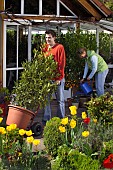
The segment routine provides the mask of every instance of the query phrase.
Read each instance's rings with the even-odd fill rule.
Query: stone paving
[[[56,115],[57,107],[57,103],[55,99],[51,102],[51,105],[52,117],[55,117]],[[41,122],[42,121],[43,115],[43,110],[40,110],[40,108],[36,116],[35,117],[33,122],[38,122],[36,121]],[[66,101],[65,104],[66,114],[70,114],[69,113],[68,103]]]

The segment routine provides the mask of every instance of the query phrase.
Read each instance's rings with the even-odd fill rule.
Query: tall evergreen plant
[[[15,88],[14,86],[13,93],[17,95],[16,96],[13,102],[13,104],[15,104],[31,110],[36,110],[37,108],[38,107],[42,107],[41,108],[45,106],[48,100],[48,95],[50,95],[50,99],[52,95],[56,88],[56,83],[55,85],[52,81],[56,74],[57,63],[53,60],[53,56],[51,55],[47,57],[44,56],[43,52],[39,52],[35,50],[35,54],[34,58],[31,62],[29,61],[24,62],[23,65],[24,70],[23,71],[21,75],[20,80],[15,83]]]

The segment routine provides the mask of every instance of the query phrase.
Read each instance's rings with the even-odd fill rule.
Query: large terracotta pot
[[[26,129],[30,122],[31,118],[33,118],[35,114],[31,111],[26,109],[19,106],[12,105],[8,105],[9,111],[8,109],[8,114],[6,122],[7,125],[14,124],[12,123],[17,124],[17,127],[21,129]]]

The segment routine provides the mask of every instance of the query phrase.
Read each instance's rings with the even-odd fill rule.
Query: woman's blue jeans
[[[60,118],[63,118],[65,115],[65,105],[64,94],[64,90],[65,80],[64,77],[61,81],[60,85],[58,85],[57,90],[56,88],[55,94],[57,102],[58,103],[56,116]],[[46,106],[44,110],[44,114],[43,121],[46,121],[51,119],[51,108],[50,101],[48,101],[48,105]]]
[[[104,94],[104,85],[106,77],[108,73],[108,69],[102,72],[98,73],[95,74],[95,83],[97,95],[100,96]]]

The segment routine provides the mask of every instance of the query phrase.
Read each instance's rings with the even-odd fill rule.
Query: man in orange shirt
[[[57,115],[59,118],[63,118],[65,115],[65,109],[64,92],[64,85],[65,83],[64,72],[66,60],[65,51],[63,45],[55,42],[56,37],[56,33],[52,30],[48,30],[45,32],[46,38],[46,43],[47,43],[46,45],[45,52],[47,52],[47,56],[48,55],[52,54],[54,58],[54,59],[58,64],[57,70],[59,74],[59,76],[54,78],[54,83],[56,83],[58,87],[57,88],[56,92],[55,92],[57,103],[58,101]],[[44,112],[43,122],[46,123],[46,121],[50,120],[51,118],[51,112],[50,101],[49,104],[45,107]]]

